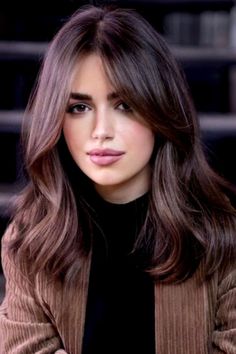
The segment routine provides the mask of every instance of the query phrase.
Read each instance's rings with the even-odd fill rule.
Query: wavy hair
[[[182,281],[191,276],[201,262],[205,263],[205,276],[209,276],[220,267],[224,267],[235,259],[235,211],[230,202],[230,186],[210,168],[205,158],[201,144],[198,122],[183,73],[164,40],[144,18],[133,10],[127,9],[87,6],[81,8],[68,19],[52,40],[45,57],[36,86],[27,106],[23,134],[25,161],[29,182],[19,197],[14,220],[17,236],[9,246],[17,264],[27,263],[32,274],[45,271],[53,277],[61,277],[72,282],[76,279],[83,261],[87,259],[91,246],[89,239],[92,227],[91,214],[84,190],[86,179],[72,160],[63,138],[62,127],[65,113],[69,98],[74,71],[81,57],[94,53],[98,54],[102,59],[106,73],[113,86],[124,100],[144,118],[155,134],[155,146],[151,162],[152,166],[152,179],[147,217],[134,248],[146,247],[150,255],[150,263],[147,270],[159,281],[168,282]],[[75,189],[75,179],[79,188]]]

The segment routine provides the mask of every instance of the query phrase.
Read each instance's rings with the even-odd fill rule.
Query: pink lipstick
[[[94,149],[88,152],[88,154],[91,161],[95,164],[101,166],[106,166],[116,162],[117,161],[121,159],[122,155],[124,155],[124,153],[125,152],[116,150],[110,149]]]

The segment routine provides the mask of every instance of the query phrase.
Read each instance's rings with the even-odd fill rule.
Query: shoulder
[[[8,279],[17,280],[15,279],[19,277],[26,278],[24,277],[23,276],[25,267],[25,263],[24,260],[19,261],[19,260],[17,256],[17,243],[16,243],[19,236],[18,228],[17,227],[14,222],[13,222],[9,224],[4,233],[1,240],[1,260],[3,272],[6,278]]]
[[[3,259],[8,256],[9,258],[9,251],[11,247],[11,245],[17,238],[18,233],[17,230],[16,226],[12,221],[7,227],[1,239],[1,254]]]
[[[16,239],[17,235],[17,231],[15,226],[13,222],[7,226],[7,227],[1,239],[1,243],[2,249],[1,248],[2,257],[3,257],[7,254],[11,243]]]
[[[16,226],[14,222],[11,222],[7,227],[4,232],[1,241],[3,246],[14,240],[17,236],[17,230]]]
[[[221,295],[225,294],[223,293],[231,289],[236,288],[236,261],[234,261],[228,266],[226,270],[219,272],[219,287],[218,285],[220,295]]]

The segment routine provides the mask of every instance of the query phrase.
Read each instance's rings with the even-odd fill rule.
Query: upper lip
[[[118,156],[124,154],[124,152],[119,150],[109,149],[93,149],[88,152],[89,155],[104,156]]]

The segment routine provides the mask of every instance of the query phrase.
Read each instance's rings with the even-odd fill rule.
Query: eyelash
[[[70,105],[67,109],[67,113],[74,114],[81,114],[85,112],[85,110],[81,110],[81,108],[79,111],[75,111],[78,110],[78,107],[82,108],[80,107],[82,107],[90,109],[91,108],[87,105],[83,103],[77,103],[75,104]]]
[[[133,111],[131,107],[126,103],[121,101],[117,106],[116,104],[116,109],[120,106],[122,105],[127,107],[123,109],[120,110],[123,111],[125,112],[123,113],[132,113]]]
[[[77,103],[70,105],[67,109],[67,113],[74,114],[82,114],[86,112],[86,109],[91,110],[91,107],[84,103]],[[125,114],[128,114],[133,112],[129,105],[122,101],[117,104],[116,103],[115,109],[119,110]],[[120,108],[118,107],[122,105],[123,105],[123,108]],[[77,109],[80,108],[79,110]]]

